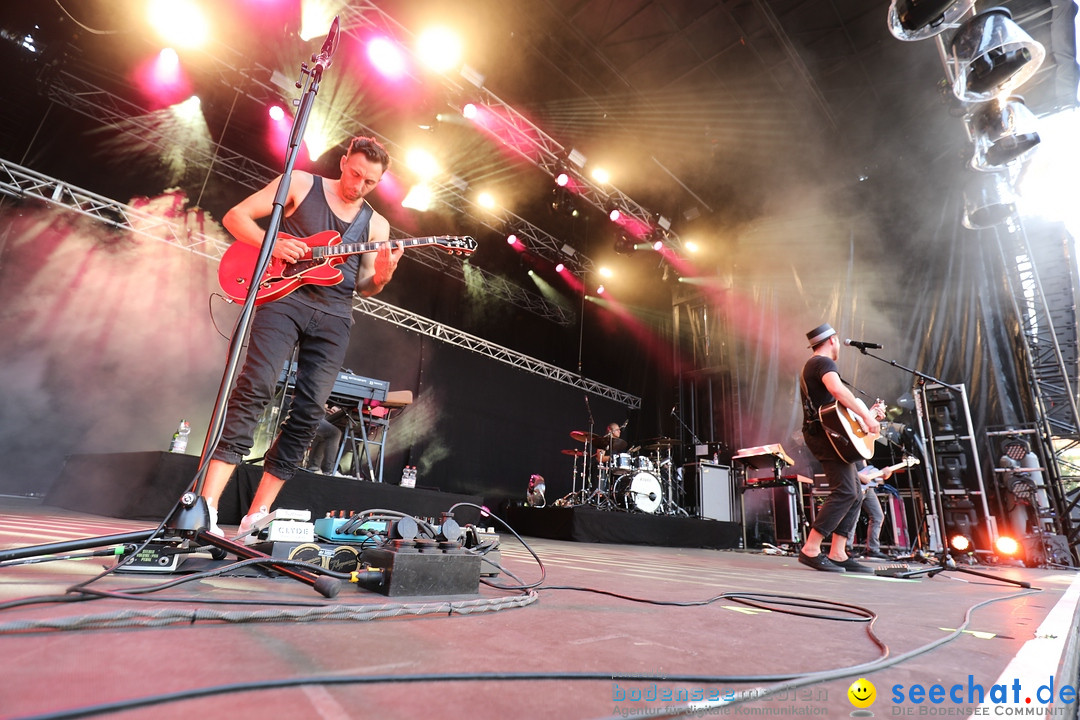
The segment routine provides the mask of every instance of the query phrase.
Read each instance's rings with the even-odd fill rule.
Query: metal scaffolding
[[[159,216],[110,199],[4,160],[0,157],[0,194],[19,199],[40,201],[48,205],[75,212],[145,238],[174,245],[212,260],[219,260],[230,243],[224,239],[189,231],[186,227]],[[560,382],[618,402],[632,409],[640,409],[640,398],[483,339],[374,299],[356,297],[354,301],[354,310],[413,331],[486,356],[542,377]],[[431,257],[449,258],[445,254]],[[462,263],[455,262],[459,270]]]
[[[118,131],[130,134],[142,141],[162,150],[172,152],[179,150],[188,164],[219,175],[226,179],[253,189],[261,188],[276,175],[277,171],[246,158],[214,142],[208,142],[208,149],[181,142],[169,135],[167,128],[151,120],[147,111],[61,69],[46,84],[49,99]],[[563,326],[570,326],[577,320],[573,312],[484,269],[473,266],[472,270],[482,278],[484,290],[522,309]],[[464,282],[461,261],[451,261],[444,256],[421,253],[409,254],[409,259],[441,271]],[[543,231],[537,233],[521,233],[522,238],[535,238],[539,243]],[[547,236],[544,248],[552,248],[557,241]],[[394,237],[405,237],[405,233],[397,232]]]
[[[1035,431],[1039,457],[1047,459],[1045,487],[1056,532],[1065,538],[1075,558],[1080,560],[1080,524],[1073,522],[1072,514],[1080,496],[1076,491],[1080,478],[1080,467],[1070,459],[1080,445],[1080,417],[1077,410],[1076,389],[1080,365],[1076,308],[1080,293],[1075,243],[1063,226],[1042,229],[1037,233],[1029,233],[1023,222],[1013,221],[995,229],[1020,328],[1027,374],[1036,413]]]

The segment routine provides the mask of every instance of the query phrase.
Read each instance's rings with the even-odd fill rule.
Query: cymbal
[[[653,450],[668,449],[678,443],[675,439],[664,437],[658,437],[645,441],[642,447],[647,450]]]
[[[560,450],[562,454],[571,456],[576,457],[580,457],[584,455],[584,452],[580,450],[569,449]]]
[[[627,449],[628,445],[627,441],[621,438],[604,436],[599,436],[594,441],[594,446],[596,449],[609,450],[614,453],[618,453]]]
[[[571,440],[572,439],[579,442],[594,442],[601,437],[594,435],[586,431],[575,430],[570,433]]]

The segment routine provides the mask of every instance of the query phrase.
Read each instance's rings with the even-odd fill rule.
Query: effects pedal
[[[118,559],[117,563],[124,562],[123,566],[117,567],[117,572],[171,573],[176,572],[190,551],[184,550],[177,545],[156,543],[148,543],[142,550],[133,556]]]
[[[875,568],[874,574],[877,576],[886,577],[903,578],[910,570],[909,566],[904,564],[887,564]]]
[[[311,514],[309,510],[295,510],[278,508],[253,524],[253,533],[261,540],[272,542],[313,542],[315,538],[314,525],[310,522]]]

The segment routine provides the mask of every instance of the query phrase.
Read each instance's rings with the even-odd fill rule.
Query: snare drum
[[[621,477],[614,484],[614,500],[619,507],[626,510],[636,510],[647,513],[656,513],[662,502],[662,486],[657,477],[648,472],[641,471],[634,474]]]
[[[634,468],[633,464],[634,458],[628,453],[621,453],[612,456],[611,463],[611,471],[613,475],[623,475],[634,472]]]

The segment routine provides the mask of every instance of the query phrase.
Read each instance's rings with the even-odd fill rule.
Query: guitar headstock
[[[444,236],[435,239],[435,244],[446,251],[451,254],[462,256],[470,255],[477,249],[477,242],[472,236]]]

